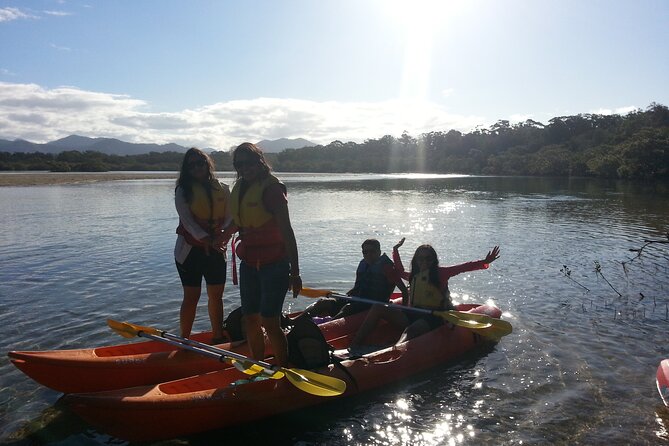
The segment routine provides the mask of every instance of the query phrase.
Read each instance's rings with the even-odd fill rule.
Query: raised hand
[[[485,259],[484,258],[484,263],[489,264],[499,258],[499,255],[500,251],[499,246],[495,246],[491,251],[489,251]]]
[[[405,240],[405,237],[403,237],[393,248],[394,250],[398,250],[403,244]]]

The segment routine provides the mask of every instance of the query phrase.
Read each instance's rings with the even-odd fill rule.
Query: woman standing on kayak
[[[263,328],[266,332],[278,364],[283,366],[287,365],[287,341],[280,324],[280,316],[287,291],[291,287],[295,298],[302,288],[299,266],[297,245],[289,216],[285,186],[272,174],[262,151],[252,143],[243,143],[233,151],[233,165],[237,173],[237,180],[231,193],[231,206],[234,223],[239,229],[240,242],[236,252],[242,261],[240,267],[240,289],[242,308],[246,322],[246,336],[254,359],[263,359],[265,346]]]
[[[222,297],[226,278],[226,267],[225,246],[228,240],[223,237],[222,230],[231,223],[230,208],[230,192],[228,186],[218,181],[214,175],[215,170],[213,161],[209,155],[199,149],[191,148],[185,153],[175,191],[175,204],[179,219],[179,225],[176,231],[178,235],[174,252],[176,265],[184,291],[184,296],[180,311],[180,324],[181,336],[186,337],[190,336],[201,291],[202,276],[204,276],[207,287],[209,317],[211,322],[213,343],[222,343],[223,307]]]
[[[399,249],[405,241],[404,237],[393,249],[393,261],[402,278],[409,281],[409,305],[413,307],[442,311],[454,309],[448,286],[449,278],[462,273],[482,269],[487,269],[492,262],[499,258],[499,247],[495,246],[484,259],[447,267],[440,267],[437,254],[433,247],[427,244],[422,245],[417,248],[411,262],[411,272],[405,272],[399,253]],[[352,348],[360,344],[372,331],[376,326],[379,320],[383,319],[404,330],[398,342],[398,344],[435,328],[443,323],[443,319],[436,316],[403,311],[396,309],[377,306],[371,309],[366,319],[352,342]]]

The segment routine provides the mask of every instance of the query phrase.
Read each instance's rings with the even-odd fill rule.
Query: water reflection
[[[482,258],[493,245],[500,244],[503,256],[488,270],[463,274],[450,280],[456,302],[495,302],[513,323],[514,332],[493,349],[379,391],[314,410],[291,414],[254,425],[177,440],[165,444],[210,444],[224,438],[245,438],[249,443],[296,444],[516,444],[627,444],[632,437],[637,444],[655,444],[666,439],[667,412],[657,409],[659,399],[651,379],[660,359],[668,356],[666,336],[669,319],[669,250],[660,245],[650,248],[624,271],[621,265],[646,238],[663,238],[669,219],[669,189],[665,186],[573,179],[465,177],[409,178],[400,176],[281,174],[288,185],[291,214],[300,249],[303,278],[307,286],[345,291],[353,285],[361,241],[376,236],[386,252],[404,235],[408,239],[401,251],[406,266],[418,244],[432,243],[444,265]],[[176,331],[181,292],[172,259],[176,214],[173,208],[173,180],[155,180],[65,186],[0,189],[0,221],[0,350],[72,348],[118,343],[103,322],[108,316]],[[37,434],[24,439],[26,422],[43,433],[69,423],[67,416],[45,416],[60,395],[36,385],[5,361],[0,362],[0,438],[20,437],[29,443],[84,442],[102,444],[115,441],[88,429],[56,436]],[[226,312],[239,304],[238,289],[229,285],[225,293]],[[207,329],[206,298],[195,322],[195,329]],[[304,299],[287,299],[286,311],[304,308],[309,302]],[[572,278],[587,286],[587,293],[560,272],[567,265]],[[601,273],[623,295],[618,297],[602,278]],[[600,262],[601,274],[595,274],[594,261]]]

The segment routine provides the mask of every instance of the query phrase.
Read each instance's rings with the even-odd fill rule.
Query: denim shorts
[[[261,266],[257,268],[242,261],[240,265],[240,290],[242,311],[245,315],[259,313],[263,317],[272,317],[281,314],[286,294],[289,288],[290,265],[286,258],[276,262]]]

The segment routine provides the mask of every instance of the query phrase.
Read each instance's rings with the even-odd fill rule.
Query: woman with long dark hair
[[[196,148],[192,148],[185,152],[175,190],[175,204],[179,219],[178,234],[174,252],[176,266],[182,283],[184,296],[180,311],[180,330],[183,337],[190,336],[201,291],[202,277],[205,279],[208,298],[208,309],[212,330],[212,343],[220,343],[224,341],[222,332],[223,320],[223,303],[222,298],[226,276],[226,266],[225,247],[227,240],[223,235],[223,230],[231,223],[230,208],[230,192],[228,186],[218,181],[215,177],[214,162],[208,154]]]
[[[235,250],[241,260],[240,269],[240,290],[242,311],[245,316],[246,337],[254,359],[263,359],[265,347],[263,327],[271,344],[277,363],[283,366],[287,364],[287,341],[279,322],[287,290],[291,288],[295,298],[302,287],[300,275],[297,245],[289,216],[286,187],[273,175],[262,151],[252,143],[242,143],[233,152],[233,165],[237,173],[237,179],[231,192],[231,207],[234,223],[239,230],[239,244]]]
[[[447,267],[440,267],[437,254],[433,247],[428,244],[420,245],[416,250],[412,259],[410,272],[405,272],[399,253],[399,249],[405,241],[404,237],[393,249],[393,261],[402,278],[409,281],[409,306],[440,311],[454,309],[448,286],[449,278],[462,273],[482,269],[487,269],[492,262],[499,258],[499,247],[495,246],[484,259]],[[403,342],[444,324],[442,318],[435,316],[377,306],[371,309],[365,321],[352,342],[352,346],[359,345],[371,333],[380,319],[384,319],[396,326],[405,330],[398,342]]]

